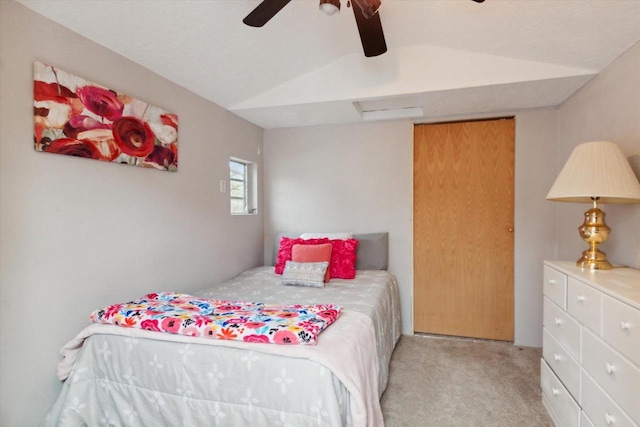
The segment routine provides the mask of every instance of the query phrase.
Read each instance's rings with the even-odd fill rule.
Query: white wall
[[[412,261],[413,124],[408,121],[387,122],[265,130],[264,142],[265,246],[265,263],[270,261],[274,234],[280,231],[353,231],[359,233],[385,231],[390,233],[389,270],[395,274],[400,285],[403,334],[413,334],[412,317],[413,294]],[[515,343],[522,345],[540,346],[542,329],[542,260],[553,257],[554,208],[542,202],[553,181],[555,169],[555,139],[556,129],[555,110],[532,110],[519,113],[516,118],[515,283]]]
[[[60,347],[88,324],[88,315],[93,309],[159,290],[191,291],[231,277],[245,269],[262,264],[263,216],[229,216],[228,194],[218,193],[218,180],[228,178],[228,157],[235,156],[263,165],[257,150],[262,147],[262,130],[215,105],[36,14],[12,1],[0,0],[0,194],[0,426],[36,426],[61,387],[55,375]],[[33,63],[36,59],[161,107],[179,115],[179,172],[172,173],[36,152],[33,147]]]
[[[552,109],[522,111],[516,117],[515,204],[514,287],[515,311],[514,315],[515,327],[515,344],[542,347],[542,263],[544,259],[557,259],[555,214],[556,205],[545,202],[545,197],[555,178],[555,152],[557,128],[557,111]]]
[[[358,233],[389,231],[389,270],[395,274],[402,288],[401,301],[404,325],[410,325],[412,300],[411,286],[412,262],[411,257],[412,243],[412,142],[413,128],[410,122],[389,122],[385,123],[324,126],[264,130],[265,262],[270,262],[274,235],[280,231],[320,232],[351,231]]]
[[[561,169],[575,146],[581,143],[600,140],[614,141],[620,145],[640,180],[640,42],[633,46],[559,108],[558,117],[559,128],[558,137],[558,154],[557,173]],[[601,209],[606,213],[606,222],[612,230],[609,239],[601,245],[601,249],[606,252],[610,263],[630,266],[640,270],[640,204],[633,205],[601,205]],[[588,246],[579,236],[577,229],[584,219],[583,214],[591,205],[583,204],[548,202],[558,204],[558,243],[560,259],[577,260]]]

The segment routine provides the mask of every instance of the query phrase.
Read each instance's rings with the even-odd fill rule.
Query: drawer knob
[[[580,302],[584,302],[586,298],[585,297],[584,295],[578,295],[577,297],[577,301]]]
[[[550,279],[549,282],[549,284],[553,284],[552,285],[557,283],[558,282],[554,279]]]
[[[611,415],[609,413],[605,413],[605,420],[608,425],[610,425],[614,423],[615,422],[615,418]]]
[[[553,396],[557,396],[559,393],[559,389],[555,388],[552,388],[552,392]]]
[[[555,321],[555,325],[559,325],[558,326],[562,324],[562,319],[557,317],[553,320]]]
[[[630,330],[631,326],[630,322],[621,321],[620,324],[621,329],[625,331],[626,331]]]
[[[606,362],[606,369],[607,373],[611,375],[612,374],[616,371],[616,366],[608,362]]]
[[[557,354],[554,354],[554,360],[556,361],[560,361],[562,359],[561,355]]]

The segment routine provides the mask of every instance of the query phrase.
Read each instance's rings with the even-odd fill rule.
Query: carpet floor
[[[527,427],[539,426],[550,427],[554,424],[541,404],[540,375],[541,349],[515,346],[509,343],[480,340],[403,335],[392,356],[389,383],[381,401],[386,427],[458,426]]]

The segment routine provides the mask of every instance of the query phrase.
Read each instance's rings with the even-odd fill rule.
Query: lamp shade
[[[598,141],[579,144],[573,151],[547,195],[548,200],[585,203],[592,203],[592,198],[599,197],[599,203],[627,204],[640,202],[640,185],[623,152],[616,143],[607,141]]]

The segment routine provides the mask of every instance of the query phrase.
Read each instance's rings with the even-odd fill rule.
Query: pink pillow
[[[327,261],[330,265],[333,243],[324,243],[322,244],[315,244],[311,245],[301,244],[294,244],[292,248],[292,261],[297,262],[320,262]],[[330,267],[327,267],[324,279],[325,284],[330,280]]]
[[[325,238],[321,239],[312,239],[306,240],[299,238],[294,238],[282,237],[280,243],[278,254],[276,261],[275,268],[275,274],[282,274],[284,270],[286,262],[292,260],[292,252],[293,246],[297,244],[304,245],[314,245],[326,243],[330,243],[330,240]]]
[[[330,267],[330,278],[336,278],[351,279],[355,278],[355,272],[356,252],[358,245],[358,240],[354,239],[347,239],[345,240],[331,240],[332,247]]]
[[[358,245],[358,240],[354,239],[338,240],[330,240],[325,238],[319,239],[310,239],[306,240],[299,238],[294,238],[282,237],[276,262],[275,269],[275,274],[282,274],[284,270],[286,262],[292,260],[292,252],[293,246],[297,244],[304,245],[314,245],[326,243],[332,243],[331,259],[329,267],[330,273],[330,278],[336,278],[351,279],[355,278],[355,270],[356,252]]]

